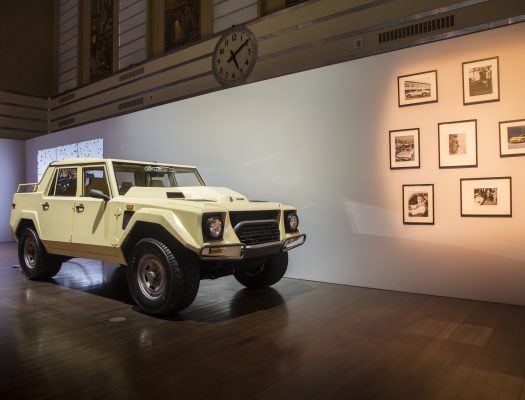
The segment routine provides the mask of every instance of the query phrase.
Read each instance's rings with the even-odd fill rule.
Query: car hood
[[[278,208],[281,204],[268,202],[250,201],[243,195],[230,189],[223,187],[216,187],[202,186],[200,187],[181,187],[167,188],[145,187],[131,187],[123,198],[127,201],[146,204],[150,204],[170,208],[174,206],[173,202],[175,201],[199,207],[205,204],[211,204],[224,207],[231,209],[259,209]]]

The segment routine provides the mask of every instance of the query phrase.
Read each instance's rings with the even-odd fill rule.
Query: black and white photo
[[[389,131],[390,141],[390,169],[416,168],[420,168],[419,129],[417,128],[409,129],[395,130]]]
[[[498,188],[474,188],[474,202],[480,205],[486,206],[489,205],[497,205],[497,194]]]
[[[402,76],[398,77],[398,103],[400,107],[418,104],[430,103],[438,101],[437,84],[437,70],[432,71],[428,71],[420,73]]]
[[[512,200],[511,177],[496,177],[494,178],[466,178],[460,180],[461,204],[461,216],[466,217],[473,217],[477,216],[482,217],[512,217]]]
[[[463,63],[463,92],[465,105],[495,101],[499,101],[499,57],[495,57],[485,59],[466,62]]]
[[[521,120],[505,121],[499,123],[500,129],[500,157],[521,156],[525,155],[525,119],[521,119]]]
[[[477,167],[477,120],[468,120],[464,121],[459,121],[439,123],[438,129],[439,168],[452,168],[473,167]]]
[[[418,185],[403,185],[403,224],[434,224],[434,184],[420,184]]]

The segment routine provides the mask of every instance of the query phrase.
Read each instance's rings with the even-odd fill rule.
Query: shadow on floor
[[[214,281],[206,280],[201,281],[200,289],[194,302],[186,309],[175,314],[166,316],[153,316],[157,318],[170,321],[181,321],[190,320],[195,322],[214,323],[225,321],[266,310],[283,306],[286,311],[286,301],[311,290],[310,285],[303,281],[291,280],[285,285],[276,284],[276,288],[253,290],[244,289],[233,277],[225,277]],[[141,312],[135,304],[128,288],[126,266],[106,263],[99,261],[80,259],[73,259],[64,263],[60,272],[50,282],[57,285],[114,300],[132,306],[134,311]]]

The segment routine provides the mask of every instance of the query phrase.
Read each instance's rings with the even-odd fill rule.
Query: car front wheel
[[[44,280],[49,279],[56,275],[60,270],[62,263],[62,258],[56,255],[48,254],[39,238],[38,234],[32,228],[25,228],[20,235],[20,239],[18,245],[18,256],[21,269],[24,274],[31,280]]]
[[[250,289],[257,289],[269,287],[280,281],[286,272],[288,263],[288,253],[286,252],[268,258],[259,268],[255,269],[235,271],[234,276],[239,283]]]
[[[188,307],[194,300],[198,291],[200,280],[200,274],[198,264],[195,259],[189,256],[176,255],[163,243],[155,239],[147,238],[136,243],[131,255],[127,275],[130,291],[136,303],[140,309],[149,314],[168,314]]]

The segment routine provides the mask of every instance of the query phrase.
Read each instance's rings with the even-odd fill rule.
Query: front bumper
[[[199,256],[201,260],[216,261],[221,261],[226,260],[237,261],[275,255],[285,252],[302,245],[306,239],[306,234],[302,234],[285,239],[282,241],[273,242],[248,246],[241,243],[237,244],[206,244],[200,249]]]

